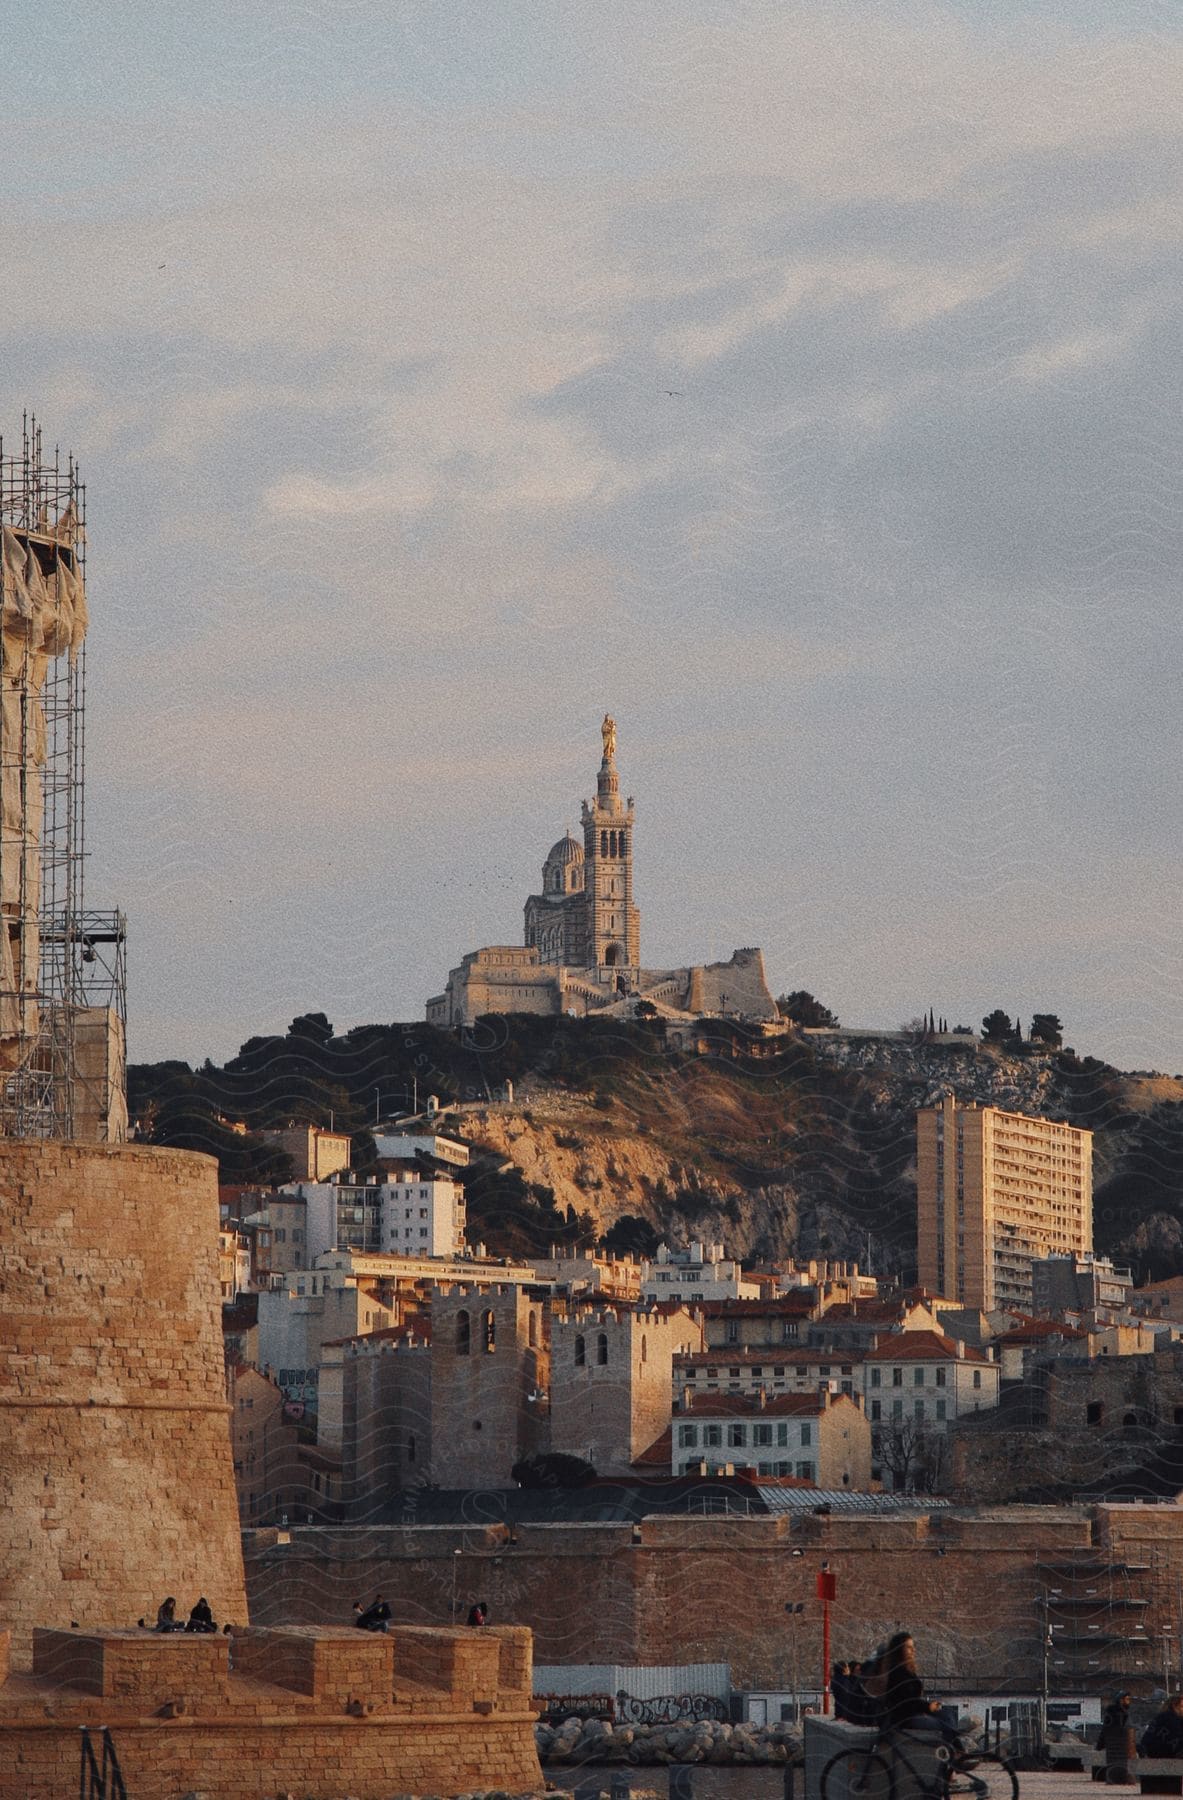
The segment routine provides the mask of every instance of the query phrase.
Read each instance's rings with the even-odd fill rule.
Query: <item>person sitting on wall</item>
[[[1165,1708],[1156,1715],[1146,1729],[1138,1745],[1139,1755],[1149,1758],[1183,1758],[1183,1694],[1176,1694],[1169,1699]]]
[[[192,1609],[185,1627],[186,1631],[192,1633],[215,1633],[217,1629],[208,1601],[202,1596]]]
[[[487,1603],[483,1601],[478,1601],[469,1610],[466,1622],[469,1627],[482,1627],[488,1623],[488,1610]]]
[[[354,1607],[355,1623],[360,1630],[386,1633],[391,1615],[391,1608],[380,1593],[368,1608],[362,1609],[359,1601]]]
[[[184,1630],[182,1624],[176,1617],[176,1597],[169,1596],[163,1601],[158,1609],[155,1630],[159,1632],[171,1632]]]

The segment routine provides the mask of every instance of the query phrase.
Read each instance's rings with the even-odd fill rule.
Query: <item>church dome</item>
[[[569,833],[551,847],[546,859],[547,865],[557,864],[563,866],[584,862],[584,850],[582,844]]]

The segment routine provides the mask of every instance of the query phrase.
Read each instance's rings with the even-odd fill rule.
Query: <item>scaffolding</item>
[[[80,1088],[79,1029],[90,1008],[113,1021],[121,1079],[125,1014],[124,922],[120,914],[87,913],[83,901],[84,839],[86,568],[86,492],[73,457],[46,456],[36,418],[23,417],[18,449],[0,437],[0,981],[0,1134],[57,1140],[78,1135],[80,1112],[93,1110]]]

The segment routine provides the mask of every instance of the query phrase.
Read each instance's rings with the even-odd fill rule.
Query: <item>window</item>
[[[903,1404],[901,1400],[894,1400],[892,1403],[892,1416],[893,1420],[898,1420],[902,1419],[903,1413]]]
[[[608,1347],[608,1338],[606,1333],[600,1332],[597,1337],[597,1363],[601,1366],[606,1366],[609,1360]]]
[[[722,1441],[722,1427],[718,1424],[707,1424],[704,1429],[704,1445],[708,1447],[721,1447]]]
[[[486,1354],[491,1354],[495,1352],[496,1344],[496,1332],[495,1315],[490,1308],[482,1316],[482,1324],[483,1346]]]
[[[974,1370],[973,1375],[973,1387],[979,1390],[982,1386],[982,1375],[980,1370]]]
[[[746,1432],[744,1424],[732,1422],[727,1426],[727,1442],[729,1447],[744,1447],[746,1443]]]
[[[728,1372],[729,1379],[738,1379],[741,1374],[741,1369],[738,1367],[729,1367]]]
[[[530,1347],[536,1347],[538,1339],[537,1326],[537,1315],[533,1309],[529,1312],[528,1325],[528,1343]]]
[[[574,1363],[576,1367],[586,1367],[586,1341],[583,1335],[577,1335],[574,1341]]]
[[[812,1481],[814,1478],[814,1464],[810,1461],[799,1461],[797,1464],[797,1474],[798,1478]]]
[[[695,1447],[697,1443],[697,1426],[690,1424],[681,1424],[678,1429],[678,1442],[680,1447],[685,1448]]]
[[[1103,1424],[1104,1414],[1103,1403],[1098,1401],[1088,1403],[1086,1409],[1086,1421],[1089,1426]]]
[[[938,1399],[935,1403],[935,1417],[938,1422],[942,1422],[946,1420],[947,1410],[947,1402],[943,1399]]]
[[[810,1424],[806,1423],[800,1427],[800,1440],[802,1447],[807,1447],[811,1445],[812,1439],[812,1429]]]
[[[870,1417],[873,1423],[879,1421],[881,1417],[881,1403],[878,1399],[871,1401]]]
[[[643,1333],[641,1339],[641,1360],[642,1364],[647,1363],[647,1336]]]
[[[923,1399],[917,1399],[914,1403],[914,1417],[919,1422],[923,1422],[925,1415],[925,1404]]]
[[[893,1367],[892,1372],[892,1383],[893,1387],[899,1387],[903,1385],[903,1371],[901,1367]]]
[[[946,1370],[942,1367],[938,1367],[935,1372],[934,1380],[937,1387],[942,1387],[946,1386]]]
[[[759,1423],[753,1426],[753,1444],[760,1447],[771,1446],[773,1440],[771,1424]]]
[[[737,1344],[739,1341],[739,1321],[731,1320],[726,1321],[726,1343],[731,1344]]]
[[[872,1388],[878,1388],[881,1384],[881,1370],[877,1367],[873,1367],[870,1372],[870,1384]]]
[[[925,1380],[925,1374],[922,1366],[917,1366],[914,1371],[914,1386],[923,1387]]]

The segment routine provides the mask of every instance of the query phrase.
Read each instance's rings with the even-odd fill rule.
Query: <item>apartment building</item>
[[[718,1472],[729,1465],[753,1467],[762,1475],[796,1477],[828,1489],[867,1489],[871,1483],[871,1428],[858,1400],[823,1389],[815,1394],[696,1394],[684,1393],[672,1416],[671,1473],[681,1475],[705,1465],[709,1472]]]
[[[1033,1305],[1033,1263],[1052,1256],[1082,1256],[1092,1250],[1092,1133],[1065,1124],[988,1107],[962,1107],[949,1095],[940,1106],[921,1109],[917,1115],[918,1278],[927,1288],[985,1312],[1012,1306],[1029,1313]]]
[[[739,1261],[726,1257],[723,1245],[693,1242],[684,1250],[676,1250],[660,1243],[651,1262],[642,1264],[640,1290],[642,1299],[649,1301],[693,1302],[760,1298],[760,1283],[744,1278]]]

